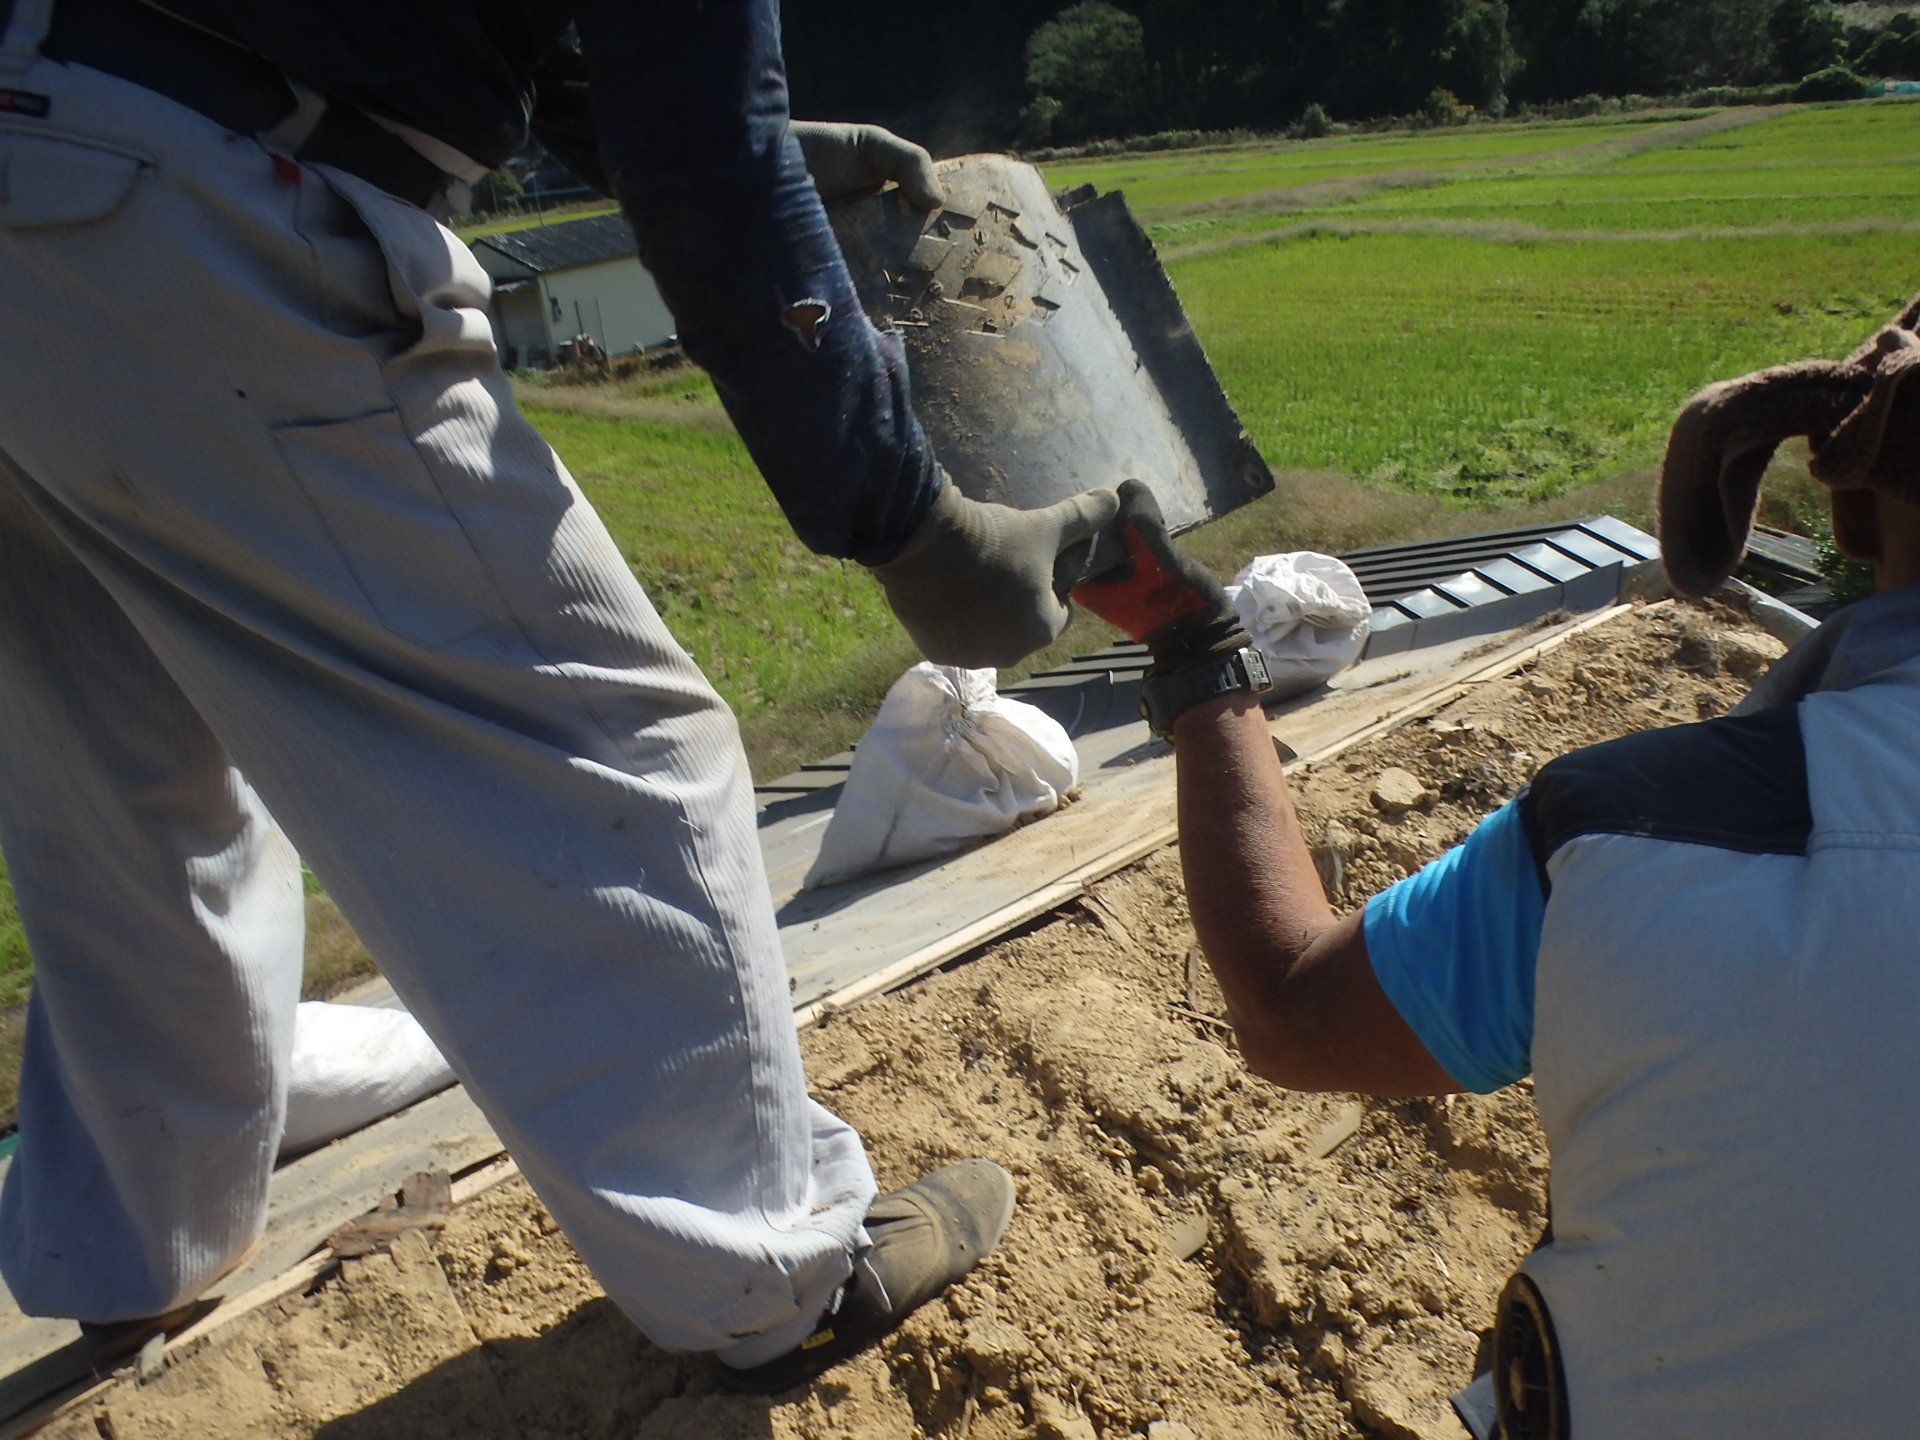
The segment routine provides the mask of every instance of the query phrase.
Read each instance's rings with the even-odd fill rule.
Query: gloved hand
[[[801,147],[809,172],[823,201],[877,189],[890,180],[898,184],[908,200],[922,210],[933,210],[944,204],[944,192],[929,151],[877,125],[793,120],[789,129]]]
[[[872,568],[897,618],[929,661],[968,668],[1009,667],[1050,643],[1065,629],[1072,615],[1064,597],[1082,573],[1089,542],[1117,513],[1119,501],[1112,491],[1094,489],[1041,510],[1025,511],[969,499],[949,482],[898,556]]]
[[[1153,674],[1166,675],[1252,644],[1235,608],[1212,572],[1174,546],[1151,488],[1139,480],[1127,480],[1119,488],[1119,523],[1128,558],[1122,566],[1072,588],[1071,599],[1148,646],[1154,661]]]

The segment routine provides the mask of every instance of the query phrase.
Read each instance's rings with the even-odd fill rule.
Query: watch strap
[[[1195,705],[1218,696],[1243,691],[1258,693],[1271,689],[1272,684],[1263,654],[1251,645],[1168,675],[1151,674],[1141,683],[1141,713],[1156,736],[1169,737],[1177,717]]]

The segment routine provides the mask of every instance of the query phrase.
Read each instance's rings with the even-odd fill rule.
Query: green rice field
[[[1124,157],[1054,166],[1050,179],[1123,189],[1155,238],[1221,377],[1266,456],[1276,467],[1334,471],[1372,485],[1478,506],[1540,501],[1654,462],[1678,404],[1707,381],[1780,360],[1845,353],[1920,285],[1920,105],[1898,102],[1629,118],[1391,137],[1347,137],[1247,152],[1211,151],[1182,174],[1173,156]],[[1195,198],[1206,179],[1218,190],[1211,204]]]

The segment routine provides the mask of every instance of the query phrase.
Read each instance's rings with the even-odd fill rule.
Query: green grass
[[[1648,122],[1635,117],[1504,127],[1491,126],[1408,135],[1339,137],[1307,142],[1286,142],[1184,154],[1179,152],[1062,162],[1045,167],[1049,182],[1057,189],[1091,182],[1102,190],[1124,189],[1131,207],[1147,219],[1167,207],[1228,201],[1272,189],[1379,173],[1399,168],[1448,168],[1475,167],[1550,154],[1645,131]]]
[[[31,962],[25,934],[14,902],[12,889],[4,858],[0,856],[0,1010],[19,1004],[24,998],[31,981]]]
[[[549,208],[539,214],[529,213],[457,225],[455,231],[459,238],[469,242],[481,236],[522,230],[569,220],[611,213],[619,208],[615,202],[600,197]]]
[[[1538,500],[1654,459],[1680,401],[1707,381],[1787,358],[1844,352],[1898,303],[1914,279],[1911,240],[1885,234],[1559,244],[1500,244],[1452,237],[1364,234],[1303,237],[1200,256],[1173,266],[1174,281],[1247,426],[1271,463],[1280,467],[1329,470],[1477,504]]]
[[[1856,164],[1915,158],[1920,149],[1915,104],[1909,100],[1892,100],[1878,103],[1798,108],[1756,126],[1733,130],[1682,151],[1661,151],[1621,161],[1621,168],[1668,168],[1683,163],[1694,169],[1726,168],[1747,169],[1755,166]]]

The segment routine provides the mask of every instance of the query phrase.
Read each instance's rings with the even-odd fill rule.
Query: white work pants
[[[101,1321],[155,1312],[195,1295],[258,1235],[281,1116],[301,956],[300,886],[289,834],[439,1045],[607,1291],[659,1343],[751,1363],[793,1345],[846,1274],[875,1187],[857,1134],[807,1098],[741,749],[731,715],[663,626],[559,460],[515,410],[484,316],[489,284],[466,249],[419,210],[336,171],[280,173],[264,148],[158,96],[84,68],[23,61],[1,83],[51,99],[45,119],[0,113],[0,783],[0,833],[36,958],[19,1154],[0,1202],[0,1268],[25,1311]]]

